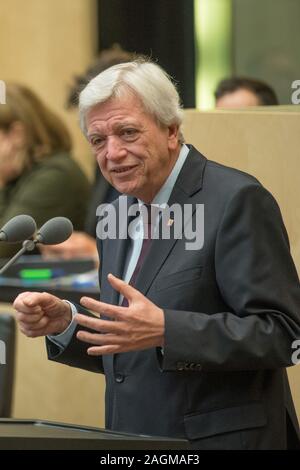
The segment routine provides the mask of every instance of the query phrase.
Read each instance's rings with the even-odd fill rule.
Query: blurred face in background
[[[261,104],[260,100],[254,93],[249,90],[241,88],[233,92],[229,92],[224,95],[218,99],[217,98],[216,104],[216,108],[241,108],[251,106],[260,106]]]
[[[25,147],[25,133],[24,126],[19,121],[11,124],[10,129],[0,129],[0,183],[2,187],[6,185],[9,182],[17,178],[22,172],[24,168],[26,152]]]

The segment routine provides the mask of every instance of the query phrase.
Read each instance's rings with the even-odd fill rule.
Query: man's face
[[[112,98],[106,102],[95,106],[87,113],[86,120],[88,139],[103,175],[119,192],[137,197],[149,204],[159,190],[170,173],[174,165],[180,150],[180,145],[178,141],[178,127],[174,125],[167,128],[160,127],[154,118],[145,112],[140,100],[132,94],[123,99]]]
[[[251,106],[260,106],[261,104],[258,98],[254,93],[249,90],[245,89],[240,89],[230,93],[227,93],[223,96],[217,100],[216,105],[217,108],[241,108]]]

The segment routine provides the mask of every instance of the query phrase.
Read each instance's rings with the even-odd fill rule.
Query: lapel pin
[[[171,227],[173,224],[174,223],[174,219],[169,219],[167,223],[167,226]]]

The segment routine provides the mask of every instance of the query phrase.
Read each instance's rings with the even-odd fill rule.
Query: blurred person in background
[[[239,108],[251,106],[260,106],[279,105],[275,91],[270,86],[263,82],[255,79],[243,77],[233,77],[231,78],[226,78],[219,82],[215,92],[216,108]]]
[[[6,83],[6,104],[0,106],[0,224],[1,228],[10,218],[20,214],[32,215],[39,227],[49,219],[56,216],[65,216],[71,220],[75,229],[79,230],[83,228],[90,191],[90,186],[87,179],[77,164],[70,156],[72,144],[69,132],[59,117],[48,108],[32,90],[23,85]],[[19,244],[0,243],[0,257],[4,258],[12,255],[20,248]]]
[[[88,207],[87,215],[84,226],[84,231],[78,232],[74,232],[70,238],[62,244],[42,247],[42,252],[45,257],[60,257],[66,259],[85,257],[94,257],[98,259],[96,243],[96,228],[97,218],[96,214],[97,208],[100,204],[111,202],[118,197],[120,193],[114,188],[110,184],[103,176],[99,169],[98,165],[95,164],[95,180],[91,196]],[[66,109],[73,109],[77,110],[80,93],[90,80],[106,69],[116,64],[128,62],[134,60],[137,56],[136,54],[123,50],[117,43],[110,48],[102,51],[90,66],[85,71],[82,75],[74,76],[74,83],[69,91],[66,104]]]

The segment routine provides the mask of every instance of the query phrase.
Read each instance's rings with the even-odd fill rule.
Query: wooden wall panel
[[[95,12],[96,4],[95,0],[11,0],[7,2],[2,1],[0,5],[0,80],[19,82],[30,86],[44,99],[46,103],[64,119],[72,134],[75,146],[74,151],[75,158],[80,162],[87,174],[91,176],[93,172],[93,159],[78,126],[76,113],[67,111],[64,108],[68,87],[74,75],[82,72],[91,61],[95,54],[96,48],[96,17]]]

